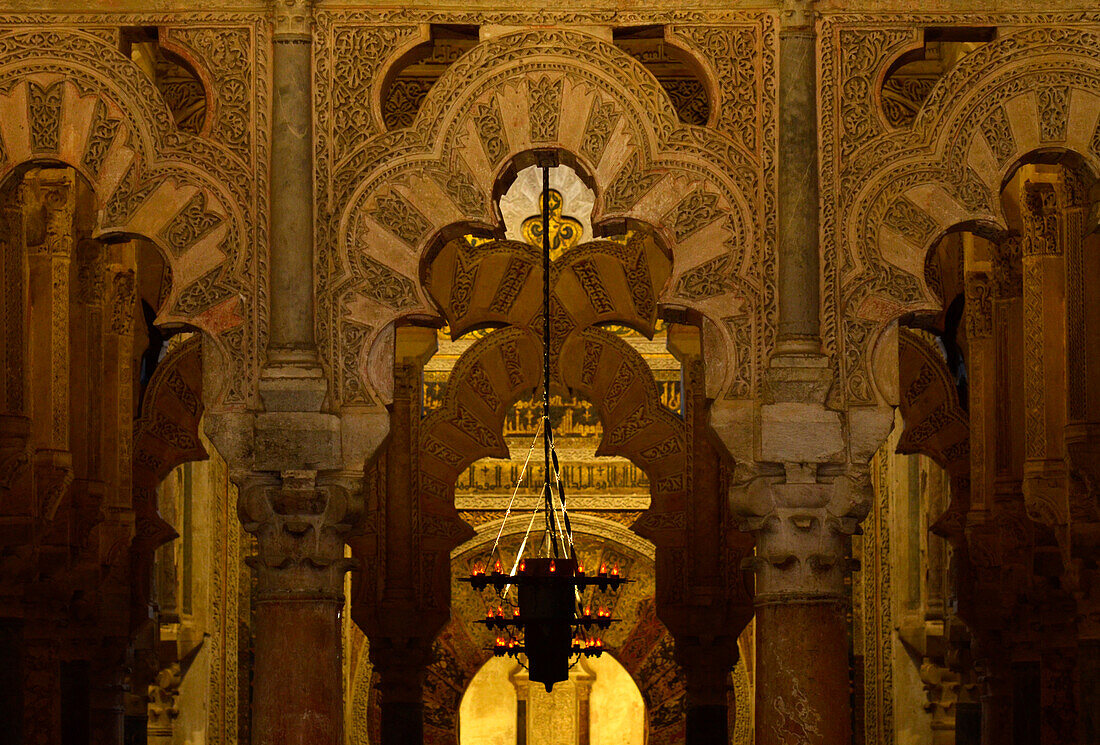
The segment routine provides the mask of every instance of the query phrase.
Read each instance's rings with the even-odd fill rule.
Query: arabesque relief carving
[[[986,20],[980,15],[928,16],[928,23],[1003,27],[997,38],[966,55],[937,82],[911,125],[891,132],[875,122],[873,78],[897,55],[919,43],[911,28],[921,17],[870,17],[844,14],[825,16],[822,32],[822,179],[827,198],[822,212],[825,278],[823,307],[827,348],[841,368],[845,401],[855,406],[881,400],[870,373],[872,347],[886,324],[904,313],[935,308],[935,302],[923,280],[923,259],[931,243],[953,225],[969,222],[985,223],[995,232],[1008,230],[996,198],[1007,169],[1033,148],[1055,146],[1078,153],[1100,171],[1100,159],[1089,149],[1096,122],[1070,125],[1068,102],[1077,90],[1083,95],[1097,95],[1100,71],[1090,49],[1096,45],[1096,15],[1068,13],[1054,24],[1027,26],[1032,17],[1025,14]],[[897,230],[897,206],[908,199],[909,229]],[[866,326],[870,333],[850,334],[853,324]],[[1039,55],[1047,55],[1051,63],[1038,66],[1032,62]]]

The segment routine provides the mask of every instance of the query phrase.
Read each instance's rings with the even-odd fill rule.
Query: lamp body
[[[528,663],[530,680],[544,684],[548,692],[555,683],[567,680],[572,653],[573,625],[576,619],[575,584],[576,560],[561,558],[527,558],[519,587],[519,606],[524,628],[524,645]]]

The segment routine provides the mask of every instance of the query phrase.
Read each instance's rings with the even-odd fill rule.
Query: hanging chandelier
[[[551,201],[548,164],[542,164],[541,227],[543,280],[543,411],[540,423],[544,460],[544,479],[541,504],[536,507],[510,571],[506,572],[499,556],[488,570],[489,562],[474,564],[470,576],[459,579],[488,597],[486,617],[480,621],[495,635],[494,657],[511,656],[528,669],[530,681],[543,683],[549,693],[555,683],[567,680],[570,668],[582,657],[599,657],[605,651],[602,633],[615,623],[607,596],[617,592],[626,579],[621,576],[618,565],[602,564],[594,575],[587,574],[583,565],[577,559],[550,419],[551,344],[550,297],[551,236],[550,223]],[[533,523],[540,512],[545,516],[545,530],[539,556],[524,556]],[[492,561],[519,488],[518,482],[488,560]],[[519,476],[522,483],[527,464]]]

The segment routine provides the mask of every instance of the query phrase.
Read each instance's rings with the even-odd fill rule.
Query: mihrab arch
[[[349,152],[334,155],[329,200],[346,206],[321,233],[335,248],[321,258],[326,270],[319,287],[321,338],[330,340],[335,390],[344,406],[366,406],[388,397],[389,387],[382,349],[391,323],[404,317],[434,315],[432,304],[418,282],[421,264],[440,236],[451,238],[474,229],[495,233],[500,222],[493,205],[494,187],[516,157],[533,149],[566,152],[590,178],[598,197],[592,223],[604,227],[632,220],[651,225],[673,254],[672,276],[657,299],[712,319],[714,357],[733,360],[710,384],[713,395],[751,398],[765,342],[772,337],[770,306],[774,293],[772,245],[761,214],[769,182],[760,177],[761,159],[736,139],[709,129],[681,125],[662,87],[643,66],[609,42],[574,30],[527,30],[488,39],[453,64],[430,91],[412,128],[377,135]]]

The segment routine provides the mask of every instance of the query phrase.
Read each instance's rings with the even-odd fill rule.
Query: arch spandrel
[[[1094,172],[1100,172],[1100,120],[1095,102],[1100,101],[1100,62],[1094,53],[1100,38],[1094,29],[1068,24],[1003,30],[999,38],[972,51],[937,82],[911,126],[850,145],[845,136],[843,111],[837,119],[837,101],[847,80],[823,81],[823,129],[835,139],[824,147],[823,172],[837,195],[836,208],[825,211],[826,316],[832,327],[828,344],[842,363],[845,397],[851,404],[872,404],[881,399],[871,376],[871,350],[888,323],[908,312],[938,309],[938,300],[925,281],[923,269],[925,255],[941,236],[959,224],[979,225],[992,234],[1008,229],[1000,204],[1000,188],[1017,163],[1032,151],[1054,149],[1076,152]],[[824,53],[831,62],[851,54],[836,46],[834,34],[824,34]],[[846,59],[840,68],[860,66]],[[861,34],[878,33],[873,27],[860,30]],[[970,25],[981,25],[980,19],[967,18]]]
[[[238,158],[227,158],[223,145],[179,131],[162,96],[138,66],[119,52],[112,38],[75,28],[57,27],[0,30],[0,73],[5,81],[0,90],[0,180],[32,162],[61,162],[77,170],[90,183],[98,201],[96,238],[142,236],[159,248],[172,278],[171,292],[161,307],[158,323],[187,323],[207,331],[223,357],[225,384],[210,387],[220,404],[234,407],[248,404],[256,362],[248,353],[254,336],[267,327],[262,313],[247,327],[242,319],[254,312],[248,306],[260,300],[261,281],[255,270],[248,247],[259,241],[266,230],[244,219],[256,210],[257,176]]]
[[[500,231],[493,190],[515,159],[538,149],[564,152],[591,181],[597,196],[593,220],[595,225],[633,221],[649,224],[670,248],[674,259],[673,276],[658,300],[712,314],[727,352],[740,342],[721,318],[730,303],[751,313],[764,313],[774,299],[772,250],[762,225],[763,197],[771,182],[760,177],[761,163],[725,134],[680,124],[664,89],[642,65],[612,44],[587,34],[561,29],[529,29],[486,40],[455,62],[432,87],[411,129],[384,134],[366,143],[332,175],[333,203],[344,207],[334,219],[336,255],[323,260],[338,271],[321,287],[320,300],[333,325],[348,321],[373,327],[368,347],[387,324],[404,315],[436,313],[423,296],[414,296],[407,308],[383,310],[381,319],[349,311],[370,287],[352,254],[365,251],[381,265],[380,273],[397,282],[421,276],[418,268],[440,234],[448,235],[463,226]],[[361,366],[340,366],[336,376],[364,376]],[[336,349],[334,356],[360,358],[363,351]],[[362,387],[381,392],[386,385],[364,378]],[[739,355],[757,364],[759,353]],[[734,390],[728,380],[717,388]],[[704,309],[705,301],[722,297]]]

